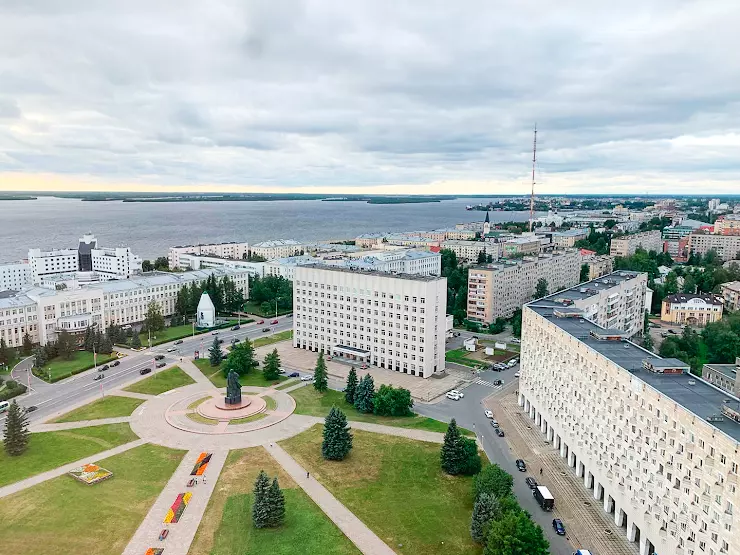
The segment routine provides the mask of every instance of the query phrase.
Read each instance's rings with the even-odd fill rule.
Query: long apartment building
[[[588,279],[591,280],[601,276],[613,272],[613,257],[606,255],[598,255],[594,253],[585,253],[581,249],[582,259],[582,264],[586,264],[588,267]]]
[[[618,330],[629,338],[643,330],[645,309],[650,307],[650,296],[647,284],[648,277],[646,273],[630,271],[617,271],[609,274],[550,295],[537,301],[537,306],[549,306],[555,308],[580,309],[585,318],[605,328]]]
[[[647,231],[612,239],[610,245],[610,255],[613,256],[625,257],[633,255],[639,247],[647,251],[663,252],[663,247],[661,231]]]
[[[407,275],[314,265],[296,267],[294,283],[294,347],[324,352],[333,356],[348,358],[391,370],[425,378],[445,370],[446,304],[447,280],[438,276]]]
[[[740,235],[740,214],[730,214],[718,217],[714,224],[714,233],[721,235]]]
[[[24,262],[4,264],[0,265],[0,291],[13,290],[17,290],[32,284],[32,274],[30,265]]]
[[[553,254],[546,254],[535,257],[525,257],[520,259],[470,267],[468,278],[468,293],[467,316],[469,320],[489,324],[499,317],[509,317],[525,303],[532,299],[538,281],[543,278],[547,281],[550,292],[578,284],[580,276],[581,256],[577,250],[569,250]]]
[[[252,262],[241,259],[223,258],[213,255],[203,255],[184,253],[179,253],[176,258],[178,266],[169,266],[173,269],[194,270],[213,268],[228,268],[248,271],[252,276],[261,277],[265,276],[265,270],[266,262]]]
[[[740,396],[740,382],[738,379],[740,368],[740,357],[736,357],[735,364],[718,364],[720,363],[704,364],[702,372],[702,378],[715,385],[721,389],[733,395]]]
[[[82,333],[89,326],[96,326],[103,331],[111,324],[126,325],[138,324],[143,321],[150,302],[156,301],[165,317],[173,315],[178,291],[194,282],[203,282],[212,274],[219,279],[227,275],[233,280],[238,288],[248,297],[248,271],[221,268],[215,269],[178,273],[153,273],[127,280],[106,281],[75,288],[58,290],[39,287],[34,287],[21,291],[7,291],[0,294],[0,334],[11,347],[21,345],[24,334],[28,332],[33,342],[43,344],[55,341],[59,332]]]
[[[170,269],[182,268],[185,263],[179,259],[183,255],[213,256],[224,259],[241,260],[247,258],[249,253],[249,246],[247,242],[227,242],[223,243],[218,243],[178,246],[170,247],[168,253],[168,260]]]
[[[491,242],[481,241],[455,240],[447,240],[441,243],[440,247],[454,252],[458,260],[468,262],[476,263],[481,252],[487,255],[491,255],[497,260],[501,254],[497,244]]]
[[[696,231],[690,234],[687,246],[688,251],[692,253],[704,255],[711,250],[715,251],[720,258],[724,261],[736,259],[740,253],[740,235],[722,235],[699,231]]]
[[[738,472],[740,464],[740,399],[689,373],[689,366],[677,359],[664,359],[628,341],[620,331],[605,329],[587,320],[580,308],[544,306],[535,300],[523,308],[521,362],[518,401],[551,446],[561,455],[602,507],[623,528],[628,541],[638,543],[641,555],[669,553],[673,555],[740,554],[740,498]]]
[[[293,256],[301,254],[305,248],[303,244],[290,238],[289,240],[278,240],[261,242],[251,245],[250,249],[250,253],[256,256],[260,256],[268,260],[285,257]]]

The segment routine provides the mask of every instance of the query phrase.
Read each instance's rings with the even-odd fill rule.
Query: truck
[[[533,491],[533,495],[536,500],[543,510],[552,511],[554,507],[554,498],[546,486],[538,485]]]

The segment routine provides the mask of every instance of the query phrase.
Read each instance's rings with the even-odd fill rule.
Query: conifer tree
[[[218,337],[214,337],[212,344],[209,350],[209,357],[210,365],[214,367],[220,364],[224,357],[223,353],[221,349],[220,342]]]
[[[328,388],[327,377],[327,372],[326,365],[324,359],[323,352],[322,350],[319,354],[314,372],[314,379],[313,384],[315,389],[323,394]]]
[[[483,493],[479,495],[475,502],[471,520],[470,530],[472,539],[479,544],[485,544],[490,524],[493,519],[499,518],[501,513],[498,501],[492,494]]]
[[[14,399],[8,409],[5,429],[3,438],[5,451],[11,456],[19,456],[27,449],[29,441],[28,420],[25,410],[20,407]]]
[[[441,464],[442,468],[447,474],[456,475],[462,472],[464,465],[466,456],[461,434],[457,426],[455,418],[453,418],[450,423],[446,432],[441,450]]]
[[[268,477],[265,472],[261,470],[255,482],[253,494],[253,500],[252,515],[253,523],[256,528],[263,528],[269,526],[270,518],[269,496],[270,482]]]
[[[31,337],[27,331],[23,337],[22,351],[24,356],[28,356],[32,353],[33,349],[33,343]]]
[[[323,433],[322,454],[325,460],[343,460],[348,454],[352,448],[353,437],[347,424],[347,420],[345,415],[339,408],[333,407],[325,419]]]
[[[131,347],[135,349],[140,349],[142,346],[139,333],[133,332],[131,340]]]
[[[270,527],[277,527],[284,523],[285,515],[285,500],[284,495],[279,485],[277,476],[275,477],[268,491],[267,503],[269,508],[268,525]]]
[[[375,391],[373,378],[368,373],[359,382],[355,395],[354,405],[357,410],[364,413],[372,413],[374,408],[374,401]]]
[[[279,379],[280,373],[280,360],[277,348],[265,356],[263,364],[263,375],[266,381],[273,381]]]
[[[345,390],[345,400],[350,404],[354,404],[355,396],[358,384],[357,374],[354,365],[350,369],[347,379]]]

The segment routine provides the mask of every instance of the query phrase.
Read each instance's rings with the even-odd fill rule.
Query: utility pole
[[[534,202],[535,175],[536,157],[537,131],[537,127],[535,122],[534,133],[533,151],[532,170],[532,182],[531,187],[530,208],[529,231],[531,233],[533,229]]]

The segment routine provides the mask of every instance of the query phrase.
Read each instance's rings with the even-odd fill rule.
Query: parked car
[[[169,531],[169,530],[165,528],[160,532],[159,537],[158,536],[159,541],[163,541],[167,538]]]
[[[164,356],[165,355],[159,354],[154,357],[154,360],[162,360],[166,357]]]
[[[464,396],[464,395],[461,391],[453,389],[448,393],[452,393],[457,395],[461,398],[465,397]]]
[[[262,329],[262,332],[270,332],[272,328],[266,327]]]
[[[120,361],[119,360],[115,360],[109,365],[112,367],[116,367],[120,365]]]
[[[668,337],[668,333],[667,332],[663,332],[659,335],[663,338],[667,338]]]
[[[525,480],[525,482],[528,486],[530,489],[534,490],[538,485],[537,481],[533,478],[528,476]]]
[[[333,356],[331,355],[329,355],[325,358],[328,360],[332,360],[333,358]]]
[[[99,372],[103,372],[109,369],[109,367],[106,363],[106,365],[104,365],[98,369]]]
[[[678,332],[672,329],[670,329],[669,328],[668,333],[673,334],[677,334]]]
[[[152,371],[151,368],[143,368],[139,371],[140,375],[144,375],[149,373]]]
[[[505,435],[504,431],[503,431],[500,427],[495,429],[495,433],[496,433],[498,437],[504,437]]]
[[[230,328],[232,329],[230,330],[235,331],[240,329],[240,325],[235,325]]]
[[[517,469],[521,472],[526,472],[526,463],[521,459],[517,459],[515,462]]]
[[[180,339],[174,342],[175,345],[178,345],[183,343],[183,341],[184,340]]]
[[[161,368],[166,366],[166,362],[162,361],[156,364],[156,368]]]
[[[504,384],[503,380],[497,379],[492,382],[494,386],[499,386]]]
[[[493,412],[490,410],[485,410],[485,416],[490,419],[493,419],[494,417]]]
[[[520,377],[520,373],[518,372],[517,371],[514,375],[515,378],[519,378]]]
[[[552,524],[552,525],[554,529],[558,535],[563,536],[566,534],[566,531],[561,519],[553,519]]]
[[[292,372],[292,373],[288,375],[288,377],[293,378],[299,377],[301,375],[297,372]]]
[[[220,338],[216,341],[218,341],[218,344],[222,344],[224,343],[224,339]]]
[[[98,374],[92,379],[95,381],[97,381],[103,379],[105,377],[104,374],[100,373],[102,374]]]
[[[264,324],[265,322],[264,320],[260,320],[256,323],[259,325]]]
[[[457,394],[452,392],[448,392],[446,395],[447,398],[453,400],[457,401],[461,399],[461,396]]]
[[[499,423],[494,419],[492,419],[490,423],[493,428],[499,428]]]
[[[521,342],[521,340],[517,338],[515,338],[510,341],[515,344],[520,344]]]
[[[362,364],[360,367],[360,369],[368,369],[368,365],[366,364]]]
[[[303,381],[313,381],[313,376],[309,375],[305,375],[300,378],[302,382]]]

